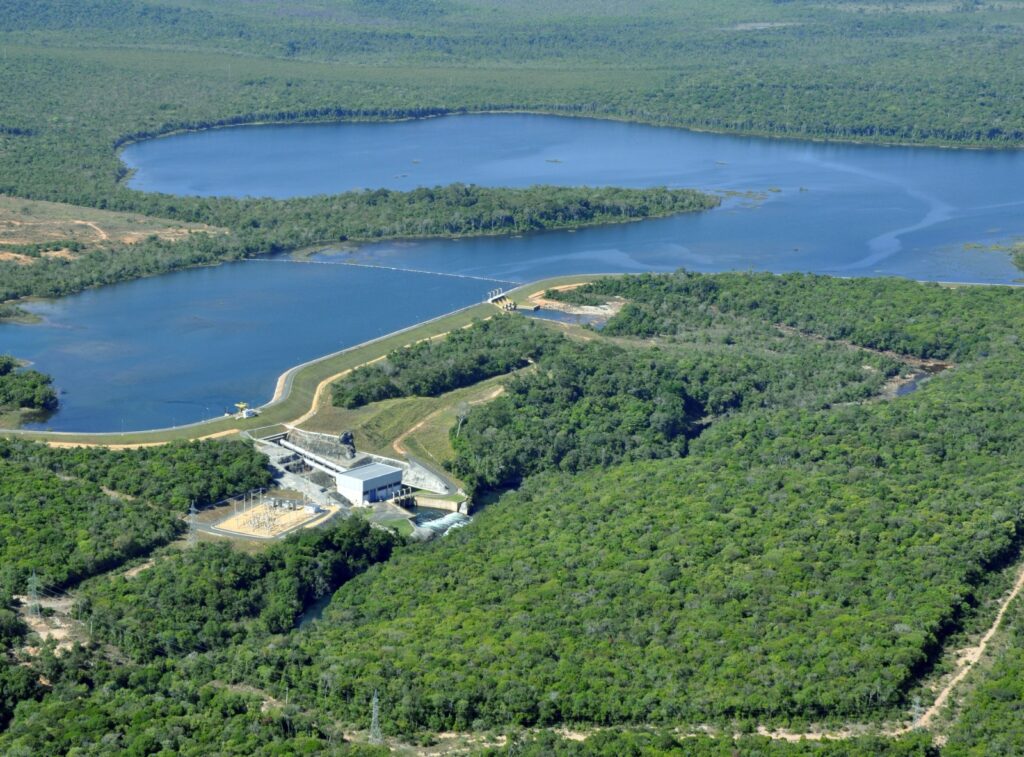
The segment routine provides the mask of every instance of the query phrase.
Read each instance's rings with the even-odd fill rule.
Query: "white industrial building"
[[[332,455],[331,440],[326,443],[314,437],[325,436],[309,432],[302,432],[313,438],[311,446],[318,445],[316,453],[303,444],[297,444],[289,439],[287,434],[280,434],[268,438],[268,452],[280,467],[300,460],[307,466],[327,474],[333,478],[338,492],[354,505],[365,505],[394,498],[403,492],[403,476],[408,475],[405,468],[383,462],[371,462],[373,457],[365,454],[353,460],[341,461]],[[308,444],[311,440],[302,438]],[[280,454],[274,454],[275,448]]]
[[[355,505],[365,504],[387,500],[400,493],[402,485],[402,469],[382,463],[373,463],[368,465],[359,466],[336,474],[338,492]]]

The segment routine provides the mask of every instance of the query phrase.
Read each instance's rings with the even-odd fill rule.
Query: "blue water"
[[[365,246],[354,254],[320,254],[317,264],[245,262],[121,284],[30,307],[46,319],[38,326],[0,325],[0,351],[16,354],[56,377],[64,407],[44,425],[58,430],[119,431],[174,425],[216,415],[240,399],[258,405],[271,397],[277,376],[292,365],[482,299],[496,282],[344,265],[344,261],[523,282],[554,275],[589,272],[760,270],[811,271],[841,275],[895,275],[929,280],[1007,283],[1021,275],[1002,253],[963,250],[964,242],[996,242],[1024,233],[1024,153],[877,147],[731,137],[611,122],[526,115],[480,115],[385,124],[330,124],[232,128],[163,138],[126,147],[122,157],[135,172],[129,184],[136,189],[186,194],[287,197],[370,187],[402,189],[460,181],[495,186],[562,185],[685,186],[724,192],[754,192],[757,198],[730,196],[718,211],[638,223],[510,238],[390,242]]]
[[[32,360],[35,368],[52,373],[63,393],[60,412],[38,427],[65,430],[121,431],[178,425],[220,415],[240,400],[259,405],[271,399],[278,376],[292,366],[481,300],[482,284],[471,280],[423,276],[334,265],[279,264],[255,261],[222,267],[194,269],[98,289],[56,301],[32,304],[28,308],[44,317],[43,324],[27,326],[0,325],[0,350]]]

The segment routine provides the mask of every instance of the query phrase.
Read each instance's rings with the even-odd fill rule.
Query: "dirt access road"
[[[956,652],[956,664],[954,672],[945,679],[938,690],[933,704],[905,725],[881,730],[882,735],[892,737],[902,736],[916,730],[929,730],[942,710],[948,703],[952,695],[974,667],[984,656],[991,641],[1001,625],[1009,606],[1024,590],[1024,560],[1018,568],[1013,586],[1001,601],[998,611],[993,621],[976,645],[962,648]],[[839,740],[848,739],[871,731],[865,727],[853,726],[833,731],[813,730],[806,732],[794,732],[781,729],[769,729],[761,725],[756,731],[761,735],[776,739],[794,742],[802,740]]]
[[[429,422],[435,419],[447,410],[446,406],[433,411],[417,423],[399,435],[392,443],[392,448],[397,454],[404,455],[408,452],[404,445],[405,440],[411,435],[420,429]],[[478,399],[468,403],[471,407],[484,404],[502,395],[506,391],[504,386],[496,387],[484,397]]]

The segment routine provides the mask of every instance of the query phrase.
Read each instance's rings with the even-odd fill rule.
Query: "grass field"
[[[472,386],[452,392],[437,399],[442,400],[436,410],[427,416],[402,439],[401,444],[411,454],[429,463],[440,466],[451,460],[454,454],[450,441],[449,430],[457,426],[460,407],[469,407],[484,403],[498,397],[508,376],[500,376]]]
[[[33,418],[38,416],[38,411],[23,409],[0,409],[0,429],[7,428],[16,428],[20,425],[29,421]]]
[[[382,526],[395,530],[399,535],[407,537],[413,533],[413,526],[409,520],[404,518],[399,518],[378,522]]]
[[[501,376],[436,397],[408,397],[375,402],[356,409],[349,409],[328,405],[321,406],[315,416],[301,426],[307,430],[328,433],[338,433],[343,430],[352,430],[360,449],[378,454],[391,456],[403,454],[405,450],[432,463],[441,465],[452,453],[447,431],[457,422],[458,407],[463,403],[476,404],[496,394],[507,377]]]
[[[353,430],[359,449],[383,455],[393,455],[392,441],[406,430],[437,409],[442,398],[410,397],[377,402],[351,410],[330,405],[322,405],[314,416],[300,426],[306,430],[328,433],[338,433],[344,430]]]
[[[134,244],[152,236],[169,241],[180,240],[194,233],[225,233],[223,230],[201,224],[191,224],[154,218],[132,213],[122,213],[52,202],[28,200],[0,194],[0,258],[30,264],[40,257],[69,257],[84,253],[101,246],[108,247],[112,244]],[[32,247],[54,248],[34,253]]]

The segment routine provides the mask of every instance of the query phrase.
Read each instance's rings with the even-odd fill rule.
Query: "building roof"
[[[397,467],[381,463],[372,463],[372,464],[356,467],[338,475],[340,475],[362,481],[370,480],[385,476],[391,475],[396,473],[401,474],[402,469]]]

